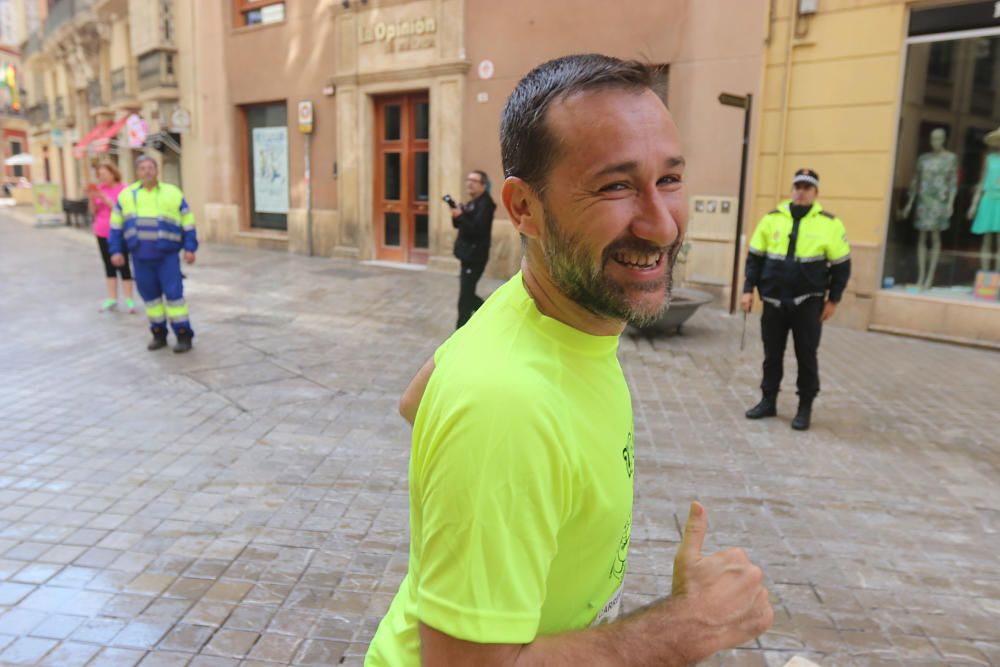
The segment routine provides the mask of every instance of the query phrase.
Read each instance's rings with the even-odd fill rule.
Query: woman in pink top
[[[110,216],[119,194],[126,187],[121,183],[120,172],[112,163],[105,162],[97,167],[98,185],[89,187],[90,200],[89,207],[94,219],[93,230],[98,242],[105,269],[108,296],[102,304],[101,311],[105,312],[117,308],[117,283],[116,274],[120,274],[127,310],[131,313],[135,312],[133,297],[133,284],[127,252],[123,266],[115,267],[111,262],[108,244],[108,238],[110,230]]]

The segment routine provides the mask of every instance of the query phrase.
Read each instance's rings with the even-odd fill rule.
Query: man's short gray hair
[[[147,161],[151,162],[156,165],[155,159],[150,156],[146,154],[140,154],[135,160],[134,164],[137,169],[143,161]]]

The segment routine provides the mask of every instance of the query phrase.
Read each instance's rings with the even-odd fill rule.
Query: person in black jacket
[[[454,246],[454,255],[461,261],[460,286],[458,305],[458,316],[456,328],[463,326],[484,301],[476,293],[476,286],[485,269],[489,256],[493,218],[496,206],[490,195],[490,182],[486,173],[479,170],[470,171],[466,180],[466,188],[470,199],[468,203],[452,208],[453,225],[459,231]]]

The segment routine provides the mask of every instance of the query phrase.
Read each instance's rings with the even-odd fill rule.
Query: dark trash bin
[[[673,288],[670,306],[666,312],[655,322],[638,330],[645,334],[682,333],[682,326],[695,312],[700,306],[710,303],[714,297],[709,293],[698,290],[683,288]]]
[[[90,218],[87,199],[70,199],[64,198],[62,201],[63,210],[66,215],[66,226],[85,227],[90,224]]]

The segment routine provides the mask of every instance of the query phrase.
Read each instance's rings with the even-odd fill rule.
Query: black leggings
[[[111,262],[108,239],[98,236],[97,239],[107,278],[116,278],[116,273],[120,275],[122,280],[132,280],[128,252],[123,248],[123,254],[126,262],[120,267],[115,267]]]
[[[485,301],[476,294],[476,286],[484,271],[486,263],[472,263],[461,261],[460,286],[458,305],[458,316],[456,328],[462,327],[478,309]]]

